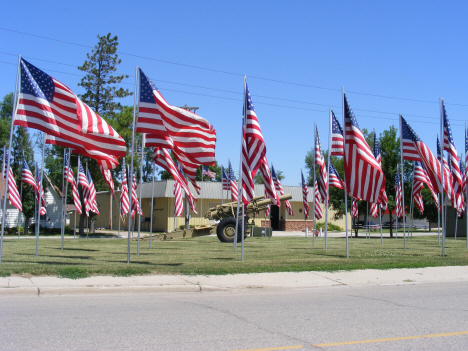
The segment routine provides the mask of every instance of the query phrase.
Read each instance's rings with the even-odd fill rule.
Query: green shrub
[[[328,223],[328,231],[340,231],[343,229],[339,226],[331,223]],[[325,223],[319,223],[316,225],[316,229],[319,230],[320,230],[321,227],[323,231],[325,227]]]

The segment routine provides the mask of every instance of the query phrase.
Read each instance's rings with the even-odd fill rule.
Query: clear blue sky
[[[0,97],[14,90],[18,53],[78,93],[83,92],[77,85],[82,74],[76,67],[84,62],[86,55],[97,42],[96,36],[111,33],[119,37],[119,51],[122,62],[118,72],[130,75],[123,85],[133,91],[135,66],[140,66],[153,80],[170,104],[199,106],[198,112],[216,128],[218,137],[216,155],[218,162],[225,165],[230,157],[234,168],[238,170],[241,124],[243,77],[245,73],[266,143],[268,161],[286,176],[283,185],[298,185],[306,153],[313,147],[313,126],[316,121],[324,149],[328,143],[328,109],[332,108],[341,121],[341,87],[344,87],[361,128],[375,129],[378,134],[391,125],[398,125],[398,113],[402,114],[423,140],[435,151],[436,134],[440,133],[438,100],[444,98],[458,152],[464,154],[464,128],[468,113],[467,34],[468,4],[464,2],[412,1],[213,1],[55,1],[18,0],[2,2],[2,22],[0,26]],[[124,104],[133,105],[133,97],[122,100]]]

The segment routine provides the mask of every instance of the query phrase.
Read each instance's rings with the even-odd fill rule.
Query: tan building
[[[184,213],[179,217],[174,218],[174,197],[173,192],[174,180],[154,181],[153,226],[153,231],[158,232],[168,231],[183,225],[185,221]],[[292,194],[290,202],[294,213],[293,217],[287,214],[284,203],[280,207],[272,205],[271,214],[271,225],[274,230],[292,231],[303,230],[306,223],[310,231],[312,228],[311,215],[305,223],[302,197],[302,188],[298,186],[283,186],[285,194]],[[197,197],[196,205],[197,215],[190,209],[190,225],[197,226],[203,224],[210,224],[209,220],[202,218],[207,209],[223,203],[230,202],[230,193],[227,201],[227,191],[222,191],[221,182],[198,182],[202,192]],[[100,214],[95,223],[96,228],[109,228],[110,224],[109,214],[112,210],[112,228],[117,229],[119,225],[119,203],[120,191],[116,190],[115,197],[111,203],[109,192],[98,192],[97,201]],[[142,207],[144,215],[141,225],[142,231],[149,231],[151,206],[151,196],[152,182],[142,183]],[[344,217],[337,221],[333,220],[333,211],[329,211],[330,222],[343,228],[346,226]],[[256,225],[261,226],[265,224],[264,212],[260,214],[253,218]],[[255,194],[264,194],[264,185],[255,185]],[[310,212],[312,214],[312,190],[308,196]],[[121,229],[127,229],[127,217],[124,223],[120,221]],[[323,218],[317,222],[324,222],[325,210],[322,205],[323,211]],[[195,190],[190,183],[190,190],[195,194]],[[136,190],[139,196],[140,184]],[[267,227],[270,223],[270,219],[267,219]],[[349,215],[349,223],[351,223]]]

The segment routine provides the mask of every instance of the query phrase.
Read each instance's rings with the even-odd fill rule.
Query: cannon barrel
[[[210,219],[214,219],[219,220],[223,218],[230,217],[235,217],[237,208],[237,202],[230,202],[210,208],[208,210],[205,214],[205,218]],[[270,205],[272,201],[269,198],[265,199],[264,196],[255,196],[251,201],[244,209],[244,213],[247,214],[262,211],[266,209],[266,206]],[[279,196],[280,201],[290,200],[293,197],[289,194]]]

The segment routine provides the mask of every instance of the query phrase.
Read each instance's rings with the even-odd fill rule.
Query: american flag
[[[113,199],[114,197],[114,184],[111,171],[108,169],[104,169],[100,164],[99,168],[104,179],[109,186],[112,196]]]
[[[191,162],[197,165],[214,165],[215,157],[216,132],[207,120],[187,110],[168,104],[151,80],[139,68],[140,86],[140,93],[139,106],[136,127],[136,132],[143,133],[147,133],[146,139],[146,146],[151,147],[158,147],[167,149],[171,149],[178,160],[183,161],[178,157],[185,157]]]
[[[315,133],[315,164],[319,166],[319,190],[321,198],[324,204],[328,204],[327,193],[327,173],[326,166],[321,147],[320,139],[317,127]]]
[[[231,164],[229,160],[228,175],[228,180],[231,193],[231,198],[233,202],[237,202],[238,198],[238,187],[237,183],[235,179],[235,175]]]
[[[164,169],[169,172],[173,179],[178,181],[186,194],[193,196],[189,190],[187,182],[185,178],[181,173],[171,157],[168,150],[164,148],[160,148],[156,147],[153,153],[153,161]]]
[[[332,163],[330,161],[329,168],[329,177],[330,175],[329,184],[331,186],[336,187],[340,189],[344,189],[344,183]]]
[[[72,193],[75,207],[78,213],[81,215],[82,211],[81,202],[80,197],[75,179],[73,173],[69,160],[67,152],[65,155],[65,167],[67,172],[65,180],[67,181],[71,184],[72,188]]]
[[[395,176],[395,189],[396,193],[395,200],[395,210],[397,218],[401,218],[403,216],[402,201],[402,188],[400,183],[400,179],[398,169]]]
[[[21,181],[31,185],[34,188],[32,189],[37,189],[37,185],[33,175],[24,157],[23,158],[22,172]]]
[[[89,216],[89,211],[91,210],[91,206],[88,199],[89,195],[89,182],[83,167],[79,159],[78,160],[78,185],[82,185],[82,190],[84,203],[85,213],[88,218]]]
[[[450,159],[451,167],[452,180],[454,196],[454,206],[457,211],[461,212],[464,206],[463,202],[463,183],[462,176],[459,165],[459,158],[455,144],[453,138],[449,120],[448,119],[443,99],[441,99],[442,114],[444,129],[444,151],[447,151],[449,159]]]
[[[225,169],[221,164],[222,185],[222,190],[229,190],[228,175],[227,176],[226,171]]]
[[[430,190],[436,205],[440,212],[439,200],[437,195],[426,171],[424,167],[421,162],[415,160],[415,164],[413,178],[413,193],[414,195],[420,192],[425,184]],[[421,200],[422,202],[422,197]]]
[[[321,219],[323,216],[323,212],[321,206],[321,202],[318,184],[317,180],[315,180],[314,188],[315,198],[315,204],[314,208],[315,216],[316,219]]]
[[[357,197],[363,200],[379,204],[383,201],[383,194],[385,190],[386,181],[381,167],[375,158],[362,133],[344,92],[343,93],[343,101],[345,128],[345,178],[348,191],[350,195]]]
[[[277,175],[273,166],[272,164],[271,170],[272,176],[277,193],[281,194],[279,195],[283,195],[285,194],[279,179]],[[292,216],[294,215],[292,208],[288,200],[285,200],[284,202],[286,210],[287,210],[289,215]]]
[[[20,196],[13,173],[11,167],[9,168],[8,177],[8,185],[9,203],[17,208],[20,213],[22,210],[22,205]]]
[[[439,162],[439,166],[441,157],[442,161],[444,173],[444,190],[445,188],[445,183],[448,186],[450,193],[448,194],[447,195],[452,204],[452,207],[456,207],[455,200],[453,185],[453,179],[451,167],[449,165],[449,161],[451,161],[451,157],[447,162],[447,160],[443,154],[443,151],[442,154],[442,158],[441,156],[441,151],[439,139],[437,136],[437,158]]]
[[[88,186],[89,194],[87,197],[90,208],[91,211],[99,215],[99,212],[96,200],[96,190],[88,168],[87,171],[87,176],[89,187]]]
[[[216,173],[212,171],[205,166],[202,166],[202,175],[205,175],[212,179],[216,178]]]
[[[128,190],[127,173],[125,162],[125,158],[123,159],[121,175],[122,179],[121,189],[120,196],[120,214],[122,218],[128,214],[129,210],[129,194]]]
[[[422,141],[412,128],[408,124],[404,118],[400,114],[401,130],[400,138],[402,139],[404,157],[409,160],[420,161],[423,165],[433,186],[437,193],[441,193],[441,170],[440,163],[431,151]],[[405,145],[413,146],[417,153],[418,157],[408,158],[410,156],[405,156]],[[444,190],[450,198],[452,192],[452,188],[450,182],[444,181]],[[444,174],[450,175],[450,171],[444,170]],[[406,155],[408,155],[407,151]]]
[[[419,210],[422,214],[424,211],[424,205],[422,197],[421,192],[418,192],[413,194],[413,200],[415,205]]]
[[[142,216],[143,216],[143,214],[137,194],[137,185],[135,172],[133,173],[132,190],[132,194],[131,192],[132,200],[132,211],[131,218],[134,218],[135,214],[138,213]]]
[[[265,155],[263,161],[259,170],[261,172],[265,188],[265,194],[266,194],[268,198],[272,200],[272,204],[275,205],[280,206],[280,200],[276,190],[276,188],[270,172],[269,165],[266,157]]]
[[[375,131],[374,133],[374,156],[379,165],[381,166],[381,155],[378,142],[377,139]],[[381,208],[385,210],[387,208],[388,202],[388,198],[385,190],[384,189],[383,195],[383,199],[380,205]],[[376,218],[378,214],[378,206],[375,202],[371,204],[370,212],[373,217]]]
[[[180,217],[183,211],[183,210],[182,190],[180,184],[177,180],[174,180],[174,191],[173,189],[175,202],[174,205],[174,215],[178,217]]]
[[[40,215],[45,215],[46,213],[47,204],[45,200],[44,190],[42,185],[40,169],[39,168],[37,162],[36,163],[36,167],[35,171],[36,181],[37,187],[35,191],[36,202],[41,205],[40,206]],[[39,190],[40,192],[40,197],[39,194]]]
[[[187,192],[185,195],[192,211],[196,214],[198,214],[197,210],[196,209],[195,201],[198,201],[190,194],[192,193],[187,194]],[[185,179],[185,175],[184,172],[180,166],[180,165],[176,160],[176,163],[175,163],[178,170],[182,177],[183,178]]]
[[[20,64],[21,80],[19,98],[14,125],[37,129],[51,136],[46,142],[72,148],[86,152],[96,151],[115,156],[124,156],[126,152],[126,143],[115,130],[110,127],[107,123],[84,103],[66,86],[23,59]],[[84,121],[92,119],[94,123],[89,128],[83,129]]]
[[[268,220],[270,219],[271,207],[271,205],[268,205],[265,210],[265,217],[269,219]],[[265,188],[265,198],[268,198],[268,194]]]
[[[358,203],[358,199],[357,199],[353,197],[352,200],[352,216],[356,218],[360,217],[359,216]]]
[[[242,195],[242,200],[245,206],[249,203],[254,196],[254,191],[253,178],[262,164],[266,153],[266,148],[259,122],[257,118],[249,90],[245,80],[245,92],[244,101],[245,115],[243,119],[242,161],[242,186],[243,190]]]
[[[338,121],[333,112],[333,111],[330,110],[330,117],[332,120],[332,129],[331,134],[332,132],[331,152],[330,155],[333,156],[344,156],[344,142],[343,131]]]
[[[190,181],[197,192],[199,195],[201,187],[197,184],[196,179],[197,176],[196,173],[199,166],[190,161],[186,158],[182,156],[182,157],[176,154],[175,154],[172,149],[173,154],[176,159],[178,163],[179,168]]]
[[[305,219],[307,219],[309,215],[309,206],[307,198],[308,192],[309,194],[308,188],[303,175],[302,171],[301,170],[302,184],[303,201],[304,213]]]

